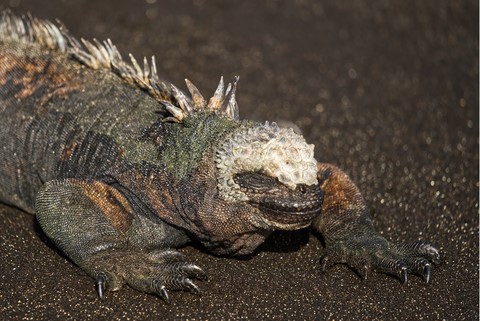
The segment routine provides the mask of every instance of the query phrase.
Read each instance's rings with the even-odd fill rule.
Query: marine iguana
[[[150,62],[144,59],[143,69],[131,55],[131,64],[125,61],[111,41],[77,40],[62,26],[30,16],[17,16],[5,9],[0,18],[0,187],[0,201],[35,214],[42,230],[63,253],[95,280],[98,294],[102,299],[106,292],[119,290],[125,283],[139,291],[157,294],[168,302],[170,290],[200,291],[193,279],[205,279],[205,273],[176,250],[192,241],[200,243],[210,253],[226,255],[243,255],[251,253],[273,230],[293,230],[311,226],[323,236],[326,248],[321,260],[322,271],[332,264],[345,263],[365,278],[370,269],[393,275],[406,282],[408,273],[421,275],[429,283],[432,264],[440,261],[439,250],[422,240],[409,244],[396,244],[387,240],[374,230],[365,202],[355,184],[337,166],[316,162],[314,148],[300,135],[269,122],[263,124],[239,119],[236,92],[238,77],[226,86],[221,78],[214,95],[207,101],[194,84],[186,80],[189,95],[158,77],[154,56]]]

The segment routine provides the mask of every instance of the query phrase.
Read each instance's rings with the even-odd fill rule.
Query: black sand
[[[242,117],[260,120],[288,121],[301,128],[308,141],[315,144],[317,159],[337,164],[348,172],[361,189],[371,210],[375,225],[386,236],[395,241],[425,239],[439,245],[445,257],[444,262],[434,269],[432,283],[427,285],[418,277],[411,277],[406,285],[389,276],[373,273],[365,283],[345,266],[336,266],[321,276],[318,259],[323,248],[320,242],[306,231],[277,234],[248,259],[218,258],[188,247],[183,251],[208,272],[209,280],[199,283],[204,294],[200,297],[185,293],[172,293],[173,304],[167,306],[161,299],[126,288],[101,302],[94,291],[93,280],[49,246],[36,225],[33,217],[11,207],[0,206],[0,320],[154,320],[180,319],[199,320],[237,319],[332,320],[478,320],[478,273],[479,269],[478,230],[478,87],[478,1],[433,1],[242,1],[69,1],[1,0],[4,7],[12,6],[17,13],[29,11],[36,16],[63,21],[75,35],[87,38],[112,39],[124,54],[131,52],[138,56],[156,54],[159,73],[180,86],[186,76],[206,92],[213,92],[220,76],[241,75],[238,98]]]

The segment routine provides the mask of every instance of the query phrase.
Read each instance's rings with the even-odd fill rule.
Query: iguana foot
[[[437,264],[440,263],[440,255],[438,250],[430,244],[420,241],[410,244],[396,244],[388,241],[379,235],[373,237],[367,236],[352,237],[334,242],[328,246],[325,253],[321,259],[321,268],[323,272],[328,267],[338,263],[345,263],[358,273],[363,279],[367,279],[368,271],[372,269],[384,273],[393,275],[399,278],[403,283],[407,283],[408,274],[412,274],[421,275],[426,283],[430,282],[431,272],[431,263]]]
[[[149,293],[155,293],[168,303],[169,301],[169,295],[167,290],[177,290],[188,291],[194,294],[200,294],[199,288],[193,283],[192,279],[197,279],[202,280],[206,279],[206,274],[197,265],[187,262],[182,254],[173,250],[168,250],[164,251],[156,251],[148,253],[128,251],[106,251],[98,253],[91,257],[83,266],[90,266],[85,270],[96,279],[96,289],[100,298],[103,298],[106,292],[119,290],[125,283],[133,288],[142,292]]]

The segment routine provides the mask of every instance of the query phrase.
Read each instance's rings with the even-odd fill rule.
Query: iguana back
[[[97,178],[103,176],[122,157],[134,162],[139,160],[157,162],[157,148],[152,143],[139,141],[139,134],[158,120],[158,113],[161,107],[157,101],[140,89],[127,83],[113,72],[103,69],[95,70],[82,64],[67,53],[47,50],[40,44],[11,41],[0,42],[0,118],[5,125],[0,127],[0,141],[4,144],[0,150],[0,159],[2,163],[0,170],[0,197],[3,201],[21,208],[29,212],[33,212],[34,200],[39,188],[49,180],[71,177],[85,178]]]

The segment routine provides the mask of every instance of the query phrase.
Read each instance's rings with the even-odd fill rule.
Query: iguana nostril
[[[298,190],[302,193],[306,193],[307,191],[307,189],[305,185],[301,184],[302,185],[298,185]]]

